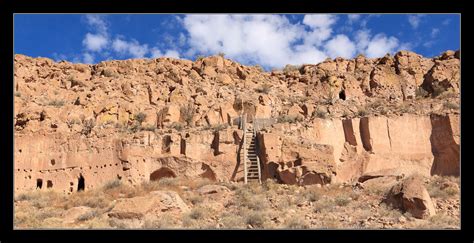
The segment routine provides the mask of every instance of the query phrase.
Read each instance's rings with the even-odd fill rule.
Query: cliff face
[[[426,175],[459,175],[459,155],[460,140],[459,107],[460,69],[459,52],[447,52],[437,58],[429,59],[410,52],[400,52],[393,56],[371,59],[360,56],[353,60],[334,59],[316,65],[288,66],[283,71],[263,72],[257,67],[244,66],[219,56],[207,57],[195,62],[167,58],[102,62],[96,65],[73,64],[65,62],[56,63],[46,58],[32,58],[21,55],[15,55],[15,189],[19,191],[40,187],[66,192],[97,187],[108,181],[117,179],[138,183],[144,181],[177,176],[192,178],[203,177],[213,180],[241,180],[243,175],[238,156],[242,133],[238,128],[236,119],[243,113],[252,118],[271,121],[260,131],[257,137],[264,178],[275,178],[284,183],[293,184],[323,184],[356,180],[362,176],[382,174],[410,174],[416,172]]]

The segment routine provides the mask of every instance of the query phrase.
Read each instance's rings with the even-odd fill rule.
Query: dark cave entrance
[[[78,186],[77,191],[84,191],[85,189],[85,180],[83,176],[82,175],[81,173],[78,179]]]
[[[163,178],[175,178],[176,176],[176,175],[171,169],[164,167],[157,170],[150,174],[150,181],[158,181]]]
[[[346,100],[346,95],[344,90],[342,90],[339,94],[339,98],[343,100]]]
[[[41,189],[43,184],[43,180],[41,179],[37,179],[36,186],[37,190],[38,188]]]

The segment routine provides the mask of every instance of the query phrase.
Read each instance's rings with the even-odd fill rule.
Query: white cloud
[[[168,50],[163,54],[159,49],[155,47],[150,50],[151,54],[151,57],[154,58],[165,57],[169,57],[179,59],[180,57],[180,55],[178,51],[174,50]]]
[[[146,44],[141,45],[139,42],[133,39],[130,41],[126,41],[119,38],[117,38],[113,41],[112,46],[113,50],[118,53],[122,55],[126,55],[130,56],[134,58],[142,58],[149,52],[148,45]]]
[[[82,42],[86,49],[90,51],[100,51],[104,48],[105,48],[109,41],[107,37],[101,34],[95,34],[87,33],[85,37]]]
[[[345,35],[337,35],[326,43],[325,47],[330,57],[333,58],[338,57],[349,58],[353,57],[356,51],[356,47],[354,43]]]
[[[368,44],[366,51],[366,55],[370,58],[381,57],[388,53],[393,53],[396,49],[398,47],[399,43],[398,39],[394,37],[387,37],[383,34],[377,34],[377,35],[373,37],[371,41]]]
[[[412,27],[413,29],[417,29],[421,22],[423,17],[425,17],[425,15],[419,14],[417,15],[409,15],[408,18],[409,23]]]
[[[107,24],[105,20],[105,17],[100,15],[86,15],[86,20],[89,26],[93,27],[95,31],[96,31],[104,35],[108,32]]]
[[[349,23],[351,24],[358,21],[361,17],[361,15],[359,14],[349,14],[347,15]]]
[[[88,53],[84,53],[83,56],[83,62],[87,64],[91,64],[94,63],[94,56],[92,54]]]
[[[365,49],[369,44],[371,37],[371,35],[370,30],[364,29],[356,32],[355,37],[356,43],[356,47],[359,52],[365,53]]]
[[[321,41],[330,37],[331,30],[328,28],[334,21],[333,17],[309,15],[305,16],[304,23],[310,27],[311,31],[307,32],[302,24],[291,24],[285,16],[275,15],[186,15],[183,19],[182,23],[188,34],[188,43],[191,49],[185,55],[204,54],[215,54],[222,51],[226,56],[241,62],[250,63],[258,63],[264,66],[271,67],[282,67],[287,64],[299,64],[303,62],[315,63],[323,60],[327,56],[322,52],[315,48],[312,44]],[[296,42],[304,43],[295,46]]]
[[[315,45],[321,45],[323,41],[329,39],[332,33],[332,25],[337,22],[337,16],[333,15],[325,14],[317,14],[313,15],[305,15],[302,23],[308,26],[313,30],[311,32],[306,34],[304,40],[306,44]]]
[[[439,34],[440,30],[437,28],[433,28],[431,32],[431,37],[434,38]]]

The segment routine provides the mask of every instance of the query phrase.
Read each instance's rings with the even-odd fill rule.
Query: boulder
[[[177,193],[173,191],[153,191],[145,196],[141,196],[132,198],[119,199],[114,207],[108,214],[109,217],[120,219],[142,219],[145,215],[150,214],[159,215],[163,213],[163,212],[184,213],[189,211],[189,208]]]
[[[427,190],[424,185],[421,176],[411,176],[391,188],[384,201],[389,204],[404,211],[409,212],[413,217],[418,218],[424,218],[435,215],[436,213],[434,205]]]

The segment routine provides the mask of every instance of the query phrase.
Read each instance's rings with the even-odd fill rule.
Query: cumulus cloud
[[[83,62],[87,64],[91,64],[94,63],[94,56],[92,54],[88,53],[84,53],[83,56]]]
[[[122,38],[117,38],[113,41],[112,46],[113,50],[118,53],[122,55],[126,55],[130,56],[134,58],[143,58],[149,51],[148,45],[146,44],[141,44],[137,41],[133,39],[131,41],[127,41],[120,39]]]
[[[168,50],[163,54],[157,47],[151,49],[151,57],[154,58],[165,57],[169,57],[179,59],[180,57],[180,55],[178,51],[174,50]]]
[[[305,34],[305,43],[319,46],[320,45],[331,36],[332,32],[332,25],[336,23],[338,17],[334,15],[322,14],[317,14],[313,15],[305,15],[302,23],[308,26],[313,30],[310,32]]]
[[[398,39],[394,37],[388,37],[383,34],[377,34],[377,35],[373,37],[371,41],[369,43],[366,50],[366,55],[371,58],[384,56],[384,55],[388,53],[392,53],[397,50],[395,49],[398,47],[399,43]]]
[[[359,19],[360,21],[361,15],[359,14],[349,14],[347,15],[348,21],[351,24],[358,21]]]
[[[105,36],[101,34],[95,34],[87,33],[84,39],[83,40],[83,44],[87,50],[92,51],[100,51],[104,48],[105,48],[109,41],[107,36]]]
[[[411,43],[404,43],[400,44],[399,40],[395,37],[391,36],[386,36],[385,34],[381,33],[372,36],[370,30],[363,29],[357,32],[355,36],[357,52],[365,55],[370,58],[375,58],[384,56],[388,53],[392,54],[397,51],[402,50],[411,50]]]
[[[425,15],[419,14],[417,15],[409,15],[408,17],[408,21],[410,25],[411,25],[413,29],[417,29],[421,22],[423,17],[425,17]]]
[[[341,57],[345,58],[349,58],[353,57],[356,51],[356,47],[354,43],[345,35],[340,34],[336,36],[327,42],[325,46],[327,52],[331,58]]]
[[[330,37],[330,30],[326,30],[332,23],[333,19],[325,16],[319,17],[314,15],[309,17],[305,16],[303,23],[311,29],[309,33],[305,31],[305,26],[301,24],[291,24],[289,20],[284,16],[276,15],[186,15],[182,22],[184,27],[188,33],[188,43],[191,48],[186,55],[203,54],[215,54],[219,52],[223,52],[229,57],[241,62],[252,63],[258,63],[264,66],[275,67],[281,67],[287,64],[299,64],[302,62],[308,62],[313,63],[321,61],[327,56],[311,44]],[[322,37],[317,35],[323,30],[329,32]],[[298,42],[303,42],[304,39],[304,44],[295,45]]]

